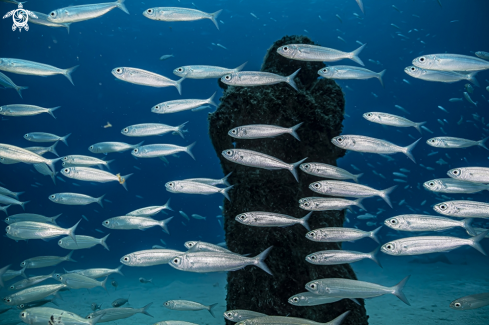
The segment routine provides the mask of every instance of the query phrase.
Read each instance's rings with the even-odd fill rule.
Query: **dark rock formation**
[[[308,162],[321,162],[335,165],[338,158],[344,155],[344,151],[333,146],[330,140],[341,133],[345,101],[340,87],[332,80],[318,80],[317,71],[324,66],[319,62],[304,62],[287,59],[277,54],[276,49],[282,45],[297,43],[313,44],[312,40],[302,36],[287,36],[273,44],[266,55],[261,70],[286,76],[301,68],[296,80],[298,92],[285,83],[270,86],[248,87],[228,87],[220,83],[221,87],[226,89],[216,112],[209,115],[211,140],[220,159],[225,174],[233,172],[229,181],[236,186],[230,191],[231,202],[225,202],[223,211],[227,245],[230,250],[242,254],[256,255],[268,247],[275,246],[265,261],[273,273],[273,277],[256,267],[247,267],[242,270],[228,273],[227,309],[246,309],[272,315],[300,317],[320,322],[328,322],[347,310],[352,311],[342,324],[368,325],[365,308],[350,301],[345,299],[332,304],[310,307],[299,307],[288,304],[288,298],[295,294],[306,291],[305,284],[314,279],[337,277],[357,279],[350,265],[326,266],[316,266],[305,262],[305,256],[313,252],[328,249],[340,249],[340,245],[335,243],[316,243],[305,238],[306,230],[300,225],[282,228],[263,228],[247,226],[235,221],[235,216],[246,211],[264,211],[287,214],[298,218],[305,216],[307,212],[299,208],[298,199],[315,195],[307,186],[317,179],[298,170],[300,183],[296,181],[288,170],[266,170],[234,164],[223,158],[221,152],[232,147],[236,141],[236,148],[250,149],[276,157],[288,163],[294,163],[308,156]],[[229,130],[238,126],[252,124],[267,124],[290,127],[301,122],[305,123],[298,129],[299,141],[287,134],[272,139],[238,140],[227,135]],[[309,221],[311,229],[332,226],[343,226],[345,212],[339,211],[326,212],[314,212]]]

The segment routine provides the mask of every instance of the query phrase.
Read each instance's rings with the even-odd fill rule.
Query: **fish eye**
[[[50,198],[53,199],[55,198],[55,195],[51,195]]]
[[[129,261],[129,258],[128,257],[124,257],[124,261],[127,261],[125,262]]]
[[[370,117],[373,115],[370,113],[368,113],[367,116]]]
[[[138,149],[137,148],[133,150],[134,153],[138,153]]]
[[[396,219],[392,219],[391,222],[392,224],[396,224],[397,223]]]
[[[173,182],[168,183],[169,186],[173,186],[174,185]]]
[[[56,11],[55,13],[54,11],[50,13],[51,18],[52,17],[55,17],[56,15]]]
[[[434,183],[432,182],[429,183],[430,186],[434,186]]]
[[[455,175],[457,175],[459,173],[458,170],[454,170],[452,173]]]
[[[327,69],[325,68],[321,70],[324,74],[325,73],[327,72]]]
[[[457,307],[461,307],[461,304],[459,303],[455,303],[454,306]]]
[[[431,140],[430,141],[430,142],[435,143],[435,140],[433,139]]]
[[[87,316],[87,319],[92,319],[93,317],[94,316],[91,315]]]
[[[167,306],[169,305],[169,302],[166,302],[164,303],[166,307]]]
[[[445,205],[440,205],[440,209],[443,210],[444,210],[448,207]]]
[[[24,311],[22,314],[21,312],[21,317],[26,317],[26,313]],[[22,309],[22,307],[24,305],[20,305]]]
[[[310,257],[312,259],[310,260],[315,260],[316,258],[316,256],[314,255]]]
[[[284,46],[283,49],[284,51],[288,51],[289,48],[286,46]]]
[[[62,244],[62,240],[60,240],[59,239],[58,244]]]
[[[177,71],[179,72],[183,72],[183,68],[178,68]]]
[[[226,80],[230,80],[231,78],[231,76],[230,75],[226,75],[225,78]]]
[[[65,166],[66,166],[66,162],[63,162],[62,165]]]
[[[310,204],[307,202],[303,203],[304,206],[308,207]]]
[[[310,166],[309,164],[306,164],[302,167],[307,168],[311,167]]]
[[[15,288],[12,284],[12,286],[10,286],[10,289],[13,290]]]
[[[67,157],[63,157],[63,160],[67,161],[65,160],[69,159]]]
[[[6,229],[7,231],[10,230],[10,226],[7,226]]]
[[[19,306],[20,308],[24,308],[26,306],[24,304],[20,304]],[[25,315],[25,313],[22,314],[24,315],[23,318]]]
[[[237,131],[234,129],[231,131],[233,134],[236,134]]]
[[[310,232],[309,235],[310,237],[314,237],[316,235],[314,231]]]
[[[191,247],[194,245],[191,243],[189,243],[188,246]]]
[[[153,9],[148,9],[147,12],[148,13],[150,14],[153,13]]]
[[[226,314],[228,317],[232,317],[232,313],[228,313]]]
[[[69,169],[65,168],[64,171],[66,173],[70,172],[69,171]]]
[[[155,109],[159,109],[160,107],[161,106],[157,105],[156,104]]]
[[[26,264],[25,260],[24,262],[21,263],[21,266],[25,266]]]
[[[231,155],[232,153],[233,152],[229,150],[227,151],[226,152],[227,155]]]
[[[242,215],[238,217],[242,220],[245,220],[246,219],[245,215]]]
[[[93,149],[94,148],[93,144],[91,147],[90,145],[90,149]]]
[[[415,67],[410,67],[412,68],[409,70],[414,71],[417,69]]]
[[[390,249],[389,250],[393,248],[394,247],[390,244],[388,244],[387,246],[386,244],[386,249]]]
[[[319,188],[321,186],[317,183],[316,182],[313,186],[316,188]]]
[[[179,262],[179,260],[180,259],[176,258],[173,260],[173,264],[174,262],[175,264]]]
[[[316,287],[316,283],[315,285],[314,283],[310,285],[310,288],[315,290],[317,286]]]
[[[8,222],[9,220],[9,218],[6,218],[5,221]]]
[[[25,134],[24,136],[26,139],[29,135],[30,134]]]
[[[298,302],[300,300],[296,297],[295,297],[291,300],[294,302]]]
[[[420,62],[424,62],[425,61],[425,57],[420,57],[419,60]]]
[[[109,223],[109,221],[105,221],[104,224],[108,225]]]
[[[128,132],[128,128],[126,128],[122,131],[127,132]]]
[[[342,142],[343,140],[343,138],[342,137],[338,137],[337,140],[338,142]]]

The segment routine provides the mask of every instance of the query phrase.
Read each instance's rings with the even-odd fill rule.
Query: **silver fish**
[[[267,212],[256,211],[252,212],[248,212],[240,214],[235,217],[235,220],[242,224],[251,226],[262,227],[282,227],[291,226],[296,224],[300,224],[310,232],[310,228],[308,222],[309,217],[311,216],[312,212],[308,213],[305,217],[301,218],[297,218],[282,214]]]
[[[378,196],[382,198],[391,208],[392,206],[390,201],[389,194],[397,187],[396,185],[386,189],[382,190],[377,190],[367,186],[359,184],[352,183],[341,181],[320,181],[309,184],[309,188],[313,191],[320,194],[332,196],[364,198],[369,197]]]
[[[65,261],[73,262],[77,262],[70,257],[74,254],[72,250],[69,254],[63,257],[57,256],[39,256],[32,258],[24,260],[20,265],[25,268],[31,269],[36,268],[41,268],[45,267],[54,266],[61,263]]]
[[[233,322],[238,322],[249,319],[259,317],[267,316],[268,315],[248,310],[241,310],[237,309],[235,310],[229,310],[225,312],[224,313],[224,317],[229,320]]]
[[[323,68],[318,71],[318,74],[322,77],[329,79],[338,79],[343,80],[352,79],[361,80],[373,78],[377,78],[380,82],[382,86],[384,86],[382,78],[386,70],[377,73],[367,69],[353,66],[337,65],[339,66],[331,66]]]
[[[119,175],[121,174],[114,175],[108,172],[88,167],[69,167],[61,169],[61,173],[66,177],[79,180],[97,182],[106,183],[104,182],[116,181],[120,183],[127,191],[127,186],[126,182],[128,178],[132,175],[132,173],[124,176]]]
[[[61,137],[54,134],[41,132],[31,132],[33,133],[28,133],[24,135],[24,138],[29,141],[36,142],[54,142],[61,141],[66,145],[68,146],[67,139],[71,134],[71,133],[66,135],[66,136]]]
[[[28,147],[24,148],[24,149],[32,152],[42,156],[43,155],[48,152],[50,152],[59,157],[59,156],[55,149],[58,143],[59,142],[55,142],[54,144],[48,147],[39,147],[41,146]]]
[[[165,249],[151,249],[149,250],[144,250],[131,253],[123,256],[120,260],[122,264],[135,267],[144,267],[164,264],[168,264],[173,258],[185,253],[177,250]]]
[[[109,251],[109,249],[106,243],[106,240],[110,234],[109,234],[102,238],[96,238],[89,236],[80,235],[76,235],[76,242],[70,237],[65,237],[59,240],[58,243],[59,246],[65,249],[77,250],[80,249],[87,249],[95,246],[99,244]]]
[[[228,149],[221,152],[223,157],[232,162],[243,165],[251,167],[255,167],[260,168],[271,170],[286,169],[290,171],[293,175],[298,182],[298,176],[296,168],[304,161],[308,158],[307,157],[295,163],[291,164],[286,163],[274,157],[258,152],[250,150],[242,149]]]
[[[59,280],[69,288],[72,289],[80,289],[84,288],[87,289],[91,289],[100,286],[106,290],[106,282],[108,278],[107,276],[104,281],[96,281],[96,280],[80,274],[76,273],[69,274],[64,274],[59,277]]]
[[[28,221],[41,222],[48,223],[56,225],[57,224],[56,222],[57,218],[61,216],[61,214],[51,217],[47,217],[37,214],[24,213],[20,214],[12,215],[3,220],[8,224],[10,224],[23,221]]]
[[[62,235],[68,235],[76,241],[74,232],[81,220],[81,218],[73,227],[69,228],[62,228],[56,225],[44,223],[28,221],[17,222],[10,225],[6,227],[7,233],[18,238],[27,239],[47,239],[61,236]]]
[[[125,0],[117,0],[117,1],[109,3],[90,4],[86,5],[72,6],[58,9],[51,12],[48,16],[48,20],[55,23],[70,23],[83,21],[99,17],[105,14],[115,8],[118,8],[128,14],[130,14],[124,4]]]
[[[186,78],[184,77],[177,81],[172,80],[168,78],[158,74],[140,69],[128,67],[119,67],[112,70],[112,73],[117,79],[131,83],[139,85],[154,87],[159,88],[172,86],[176,87],[181,96],[181,82]]]
[[[300,68],[287,77],[267,72],[253,71],[237,72],[223,76],[220,80],[225,84],[233,86],[245,86],[243,87],[253,86],[272,85],[284,82],[288,84],[293,88],[298,91],[297,87],[295,83],[294,79],[300,70]]]
[[[163,306],[167,308],[172,310],[189,311],[208,310],[211,315],[215,318],[215,316],[212,310],[212,309],[218,305],[218,303],[212,304],[207,306],[196,302],[185,300],[170,300],[163,303]]]
[[[411,214],[400,215],[386,219],[384,222],[385,225],[395,230],[415,232],[426,231],[442,231],[450,229],[454,227],[463,227],[470,233],[475,234],[474,230],[471,225],[473,219],[469,218],[462,220],[455,220],[443,217],[427,215]]]
[[[289,44],[278,48],[277,53],[287,58],[296,60],[305,61],[333,62],[345,59],[350,59],[364,67],[364,65],[362,61],[359,57],[360,52],[363,50],[366,44],[361,45],[361,46],[352,52],[345,52],[330,48],[323,47],[315,45],[305,44]]]
[[[6,144],[0,144],[0,158],[2,158],[29,164],[42,163],[47,164],[54,173],[55,168],[54,164],[60,159],[59,158],[55,159],[47,159],[43,157],[28,150],[18,147]]]
[[[172,54],[170,55],[164,55],[160,57],[160,60],[166,60],[172,57],[174,57],[174,55]]]
[[[470,103],[475,106],[477,107],[477,102],[475,102],[471,99],[470,95],[466,92],[463,93],[465,99]]]
[[[310,292],[303,292],[293,296],[288,299],[289,304],[296,306],[314,306],[331,303],[344,299],[340,297],[319,296]]]
[[[35,24],[51,27],[63,27],[67,29],[68,35],[70,32],[70,27],[71,23],[56,23],[49,20],[49,16],[43,13],[35,11],[31,11],[35,14],[36,14],[37,18],[31,17],[29,17],[29,21]]]
[[[103,208],[103,203],[102,201],[105,196],[105,194],[100,197],[96,198],[91,197],[87,195],[76,193],[57,193],[49,196],[50,200],[55,203],[67,205],[87,205],[93,203],[98,203]]]
[[[189,122],[186,122],[176,127],[158,123],[148,123],[132,125],[124,128],[120,131],[124,135],[132,137],[140,137],[147,136],[160,135],[172,132],[179,134],[184,139],[183,130],[184,126]]]
[[[156,226],[160,226],[165,232],[169,234],[168,230],[167,225],[173,218],[173,217],[168,218],[164,220],[158,221],[148,217],[121,216],[120,217],[116,217],[105,220],[102,224],[105,227],[111,229],[127,230],[134,229],[144,230]]]
[[[33,164],[33,167],[41,174],[46,176],[50,176],[53,181],[53,182],[56,186],[56,178],[55,178],[58,173],[59,172],[54,172],[50,170],[50,168],[46,165],[42,163],[38,163],[40,164]]]
[[[438,54],[426,55],[415,58],[412,62],[413,65],[418,67],[432,70],[451,71],[478,71],[482,70],[489,69],[489,62],[486,61],[477,57],[462,55],[443,53],[445,54]]]
[[[404,69],[404,72],[414,78],[423,80],[428,81],[448,83],[452,83],[465,80],[469,81],[475,85],[480,86],[475,76],[480,71],[475,71],[471,73],[465,73],[450,71],[445,71],[429,70],[414,66],[409,66]]]
[[[227,180],[228,178],[232,173],[231,171],[229,174],[224,177],[220,179],[200,178],[195,178],[185,179],[185,181],[189,181],[202,183],[205,184],[214,186],[221,185],[228,186],[230,185]]]
[[[234,253],[223,247],[209,243],[204,242],[200,241],[188,241],[184,243],[184,245],[188,250],[188,252],[215,252]]]
[[[101,268],[96,268],[80,270],[68,271],[64,269],[65,273],[68,274],[74,273],[87,277],[94,279],[100,278],[102,277],[106,277],[113,274],[117,274],[124,275],[121,271],[123,265],[120,265],[119,267],[115,269]]]
[[[426,143],[432,147],[443,148],[465,148],[473,146],[480,146],[487,150],[489,150],[485,145],[485,141],[489,138],[485,138],[481,140],[477,141],[460,138],[452,137],[436,137],[427,140]]]
[[[103,314],[94,319],[85,319],[78,315],[64,310],[47,307],[33,307],[25,310],[20,313],[19,318],[25,323],[33,325],[57,324],[68,325],[93,325],[100,321],[103,316]]]
[[[306,234],[306,238],[312,241],[319,242],[334,242],[355,241],[364,238],[370,238],[379,243],[377,236],[378,231],[383,227],[381,226],[371,231],[364,231],[357,229],[353,228],[335,227],[329,227],[316,229],[311,231]]]
[[[447,201],[440,203],[436,204],[433,208],[438,213],[452,217],[473,218],[489,218],[489,203],[480,202],[465,200],[457,200],[455,201]]]
[[[220,78],[225,75],[230,74],[241,71],[247,63],[246,61],[245,63],[234,69],[223,68],[216,66],[198,65],[184,66],[174,69],[173,72],[176,75],[180,77],[185,77],[191,79],[197,79]]]
[[[54,270],[51,274],[38,276],[34,276],[17,282],[11,285],[10,284],[9,290],[19,290],[27,288],[42,282],[50,278],[53,278],[54,274]]]
[[[489,53],[487,52],[482,51],[478,51],[474,53],[476,54],[475,55],[480,58],[487,60],[489,60]]]
[[[10,88],[15,89],[21,98],[22,98],[22,94],[21,91],[29,88],[27,87],[17,86],[8,76],[0,72],[0,85],[6,88]]]
[[[95,322],[96,319],[101,319],[96,322],[99,323],[108,322],[116,320],[123,319],[130,317],[138,313],[141,313],[151,317],[154,317],[147,312],[149,308],[153,303],[151,302],[145,306],[137,309],[128,307],[124,308],[110,308],[99,310],[95,312],[89,314],[86,318]]]
[[[60,290],[67,287],[65,284],[52,284],[50,285],[43,285],[25,289],[10,295],[3,298],[4,303],[11,306],[27,303],[42,299],[50,295],[54,295],[56,293]]]
[[[13,279],[18,276],[23,276],[21,277],[27,278],[26,274],[25,276],[25,272],[26,266],[21,269],[16,271],[12,270],[9,269],[10,265],[7,266],[0,269],[0,287],[4,286],[3,282],[6,281]]]
[[[123,306],[124,305],[129,302],[128,301],[129,297],[127,299],[125,298],[120,298],[115,300],[111,303],[112,307],[116,308],[119,307]]]
[[[177,21],[194,21],[204,19],[210,19],[215,25],[218,30],[220,29],[217,22],[217,18],[223,10],[219,10],[213,13],[207,13],[194,9],[183,8],[177,7],[153,7],[155,8],[150,8],[144,11],[143,14],[146,18],[153,20],[170,22]]]
[[[189,99],[175,100],[163,102],[156,105],[151,108],[151,112],[159,114],[166,114],[179,112],[188,110],[192,110],[204,105],[208,104],[217,107],[216,103],[214,101],[214,97],[216,93],[214,93],[210,98],[201,100],[202,99]]]
[[[180,152],[184,152],[186,153],[195,160],[192,152],[191,151],[196,142],[195,142],[185,147],[169,144],[154,144],[135,147],[131,152],[134,157],[141,158],[153,158],[166,156],[175,154]]]
[[[333,198],[311,197],[299,199],[299,207],[305,210],[310,211],[321,211],[340,210],[347,209],[351,211],[351,206],[356,206],[363,210],[366,210],[361,203],[362,198],[355,200],[349,200],[338,198]]]
[[[170,206],[170,199],[168,199],[168,200],[164,205],[160,206],[152,206],[139,209],[133,211],[126,214],[128,216],[135,216],[150,217],[162,211],[163,210],[168,210],[173,211],[173,210]]]
[[[332,138],[331,142],[338,147],[348,150],[362,152],[382,154],[386,154],[403,153],[414,162],[415,162],[414,156],[412,155],[412,151],[421,138],[417,140],[409,146],[405,147],[401,147],[390,142],[383,140],[369,137],[365,136],[355,135],[343,135]]]
[[[121,142],[102,142],[91,145],[88,149],[90,152],[95,153],[102,153],[104,154],[116,152],[122,152],[136,148],[142,145],[144,141],[140,142],[140,143],[133,145]]]
[[[489,305],[489,293],[479,293],[481,294],[476,294],[463,297],[455,300],[450,303],[449,307],[456,310],[468,310],[480,308]],[[489,59],[489,54],[488,57]]]
[[[364,253],[355,251],[341,250],[329,250],[321,251],[310,254],[305,257],[306,261],[312,264],[317,265],[331,265],[348,264],[353,263],[359,261],[363,259],[370,259],[382,267],[380,263],[377,258],[377,255],[380,250],[380,247],[369,253]]]
[[[483,167],[463,167],[459,168],[451,169],[446,174],[452,178],[469,182],[480,183],[489,183],[489,168]]]
[[[234,185],[224,188],[220,188],[210,185],[198,182],[190,181],[173,181],[165,183],[166,190],[172,193],[196,194],[207,195],[219,193],[223,195],[227,199],[230,201],[230,196],[229,198],[228,192]]]
[[[423,183],[423,187],[428,190],[435,192],[446,193],[476,193],[485,190],[489,190],[489,185],[469,182],[467,181],[450,178],[442,178],[438,179],[434,179]]]
[[[78,68],[78,65],[71,68],[65,69],[60,69],[49,65],[26,60],[9,58],[0,58],[0,71],[4,71],[13,73],[26,75],[49,76],[59,74],[63,75],[74,85],[71,74]]]
[[[20,205],[25,211],[25,205],[31,201],[29,201],[21,202],[16,199],[12,197],[1,194],[0,195],[0,204],[9,205]]]
[[[409,306],[410,304],[402,291],[410,276],[408,276],[395,286],[391,287],[387,287],[372,283],[350,279],[334,278],[315,280],[307,283],[305,287],[308,291],[317,295],[321,295],[333,297],[354,298],[371,298],[381,296],[387,294],[393,294]]]
[[[242,126],[231,129],[228,133],[229,136],[240,139],[255,139],[270,138],[278,136],[284,134],[290,134],[295,138],[300,141],[300,139],[296,132],[296,130],[304,123],[302,122],[288,128],[272,125],[265,125],[259,124]]]
[[[62,158],[62,163],[63,167],[68,167],[83,166],[87,167],[94,166],[99,166],[99,165],[107,167],[107,169],[110,169],[109,165],[113,160],[109,161],[105,161],[97,158],[81,155],[70,155]]]
[[[18,196],[26,192],[14,192],[6,188],[0,186],[0,194],[13,197],[14,198],[19,199],[19,197]]]
[[[342,314],[334,319],[326,323],[321,323],[302,318],[291,317],[285,316],[268,316],[252,318],[238,322],[236,325],[340,325],[346,317],[351,311],[347,311]]]
[[[489,233],[489,230],[474,237],[467,239],[445,236],[421,236],[404,238],[392,241],[382,245],[381,252],[395,256],[417,255],[441,252],[447,252],[465,245],[470,246],[476,249],[484,255],[486,255],[479,242]]]
[[[173,258],[173,260],[169,262],[169,265],[179,270],[190,272],[203,273],[233,271],[239,270],[249,265],[257,266],[272,276],[272,274],[265,262],[265,260],[273,246],[268,248],[258,255],[252,258],[246,257],[236,254],[232,254],[220,252],[204,252],[186,253],[177,257]]]
[[[395,115],[386,113],[378,112],[368,112],[363,114],[364,118],[369,121],[380,124],[385,125],[400,127],[413,127],[417,129],[422,134],[420,127],[427,122],[413,122],[408,119]]]
[[[358,183],[358,179],[363,175],[363,173],[355,175],[343,169],[336,166],[320,163],[305,163],[300,165],[300,169],[308,174],[320,177],[327,178],[343,180],[344,179],[351,179]]]

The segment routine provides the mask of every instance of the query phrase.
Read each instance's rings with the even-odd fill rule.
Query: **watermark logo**
[[[18,29],[20,33],[23,28],[27,31],[29,30],[28,21],[28,17],[30,16],[34,18],[38,18],[33,12],[23,9],[23,7],[22,3],[18,3],[18,9],[10,11],[5,16],[4,14],[3,19],[7,18],[11,16],[12,16],[13,20],[12,30],[15,31],[18,27]]]

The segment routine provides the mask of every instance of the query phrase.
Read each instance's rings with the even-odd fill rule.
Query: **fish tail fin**
[[[234,69],[234,72],[238,72],[242,70],[248,62],[248,61],[246,62]]]
[[[235,186],[234,185],[230,185],[232,186],[229,186],[220,190],[219,192],[228,200],[231,202],[231,200],[228,193],[230,189],[231,189]]]
[[[109,277],[108,276],[101,282],[101,286],[108,294],[108,291],[106,287],[106,284]]]
[[[476,74],[480,71],[476,71],[469,73],[467,76],[467,80],[473,84],[477,87],[480,87],[480,85],[476,78],[475,79]]]
[[[351,311],[347,311],[345,312],[339,316],[327,323],[329,325],[341,325],[341,324],[346,317],[350,312]]]
[[[294,138],[295,138],[300,141],[300,139],[297,133],[296,134],[296,130],[304,123],[302,122],[301,122],[290,128],[289,127],[290,133]]]
[[[20,274],[23,278],[27,279],[27,277],[25,273],[26,267],[24,267],[20,270]],[[54,271],[51,273],[54,274]]]
[[[67,30],[68,34],[70,34],[70,27],[71,23],[65,23],[64,26]]]
[[[383,190],[381,191],[380,192],[379,196],[383,198],[386,203],[392,208],[392,205],[390,201],[389,194],[391,194],[393,190],[394,191],[397,186],[398,185],[395,185],[391,187]]]
[[[415,123],[414,127],[418,130],[421,135],[422,133],[421,129],[420,127],[428,122],[425,121],[423,122]]]
[[[362,202],[364,198],[359,198],[356,200],[354,200],[356,206],[365,211],[367,211],[361,202]]]
[[[299,182],[298,177],[297,168],[301,163],[307,159],[309,158],[307,157],[295,163],[291,164],[289,169],[291,173],[292,173],[295,178],[297,182]]]
[[[176,87],[178,92],[179,92],[180,96],[182,94],[182,90],[181,85],[182,81],[186,79],[186,76],[183,77],[177,81],[176,81],[174,86]]]
[[[12,192],[16,199],[20,198],[18,196],[26,192],[23,191],[21,192]]]
[[[164,220],[160,221],[159,225],[160,225],[161,228],[162,226],[163,231],[167,233],[168,235],[169,233],[169,231],[167,225],[173,218],[174,217],[169,217],[171,218],[168,218]]]
[[[489,137],[487,137],[483,139],[478,141],[479,142],[477,142],[479,146],[483,147],[484,149],[489,150],[486,146],[485,143],[489,138]]]
[[[121,272],[121,270],[124,265],[120,265],[116,270],[117,270],[117,273],[123,276],[125,275]],[[129,300],[129,297],[128,298]]]
[[[57,218],[58,218],[63,214],[59,214],[51,218],[51,220],[53,223],[53,224],[57,225],[57,221],[56,223]]]
[[[473,220],[473,218],[467,218],[462,220],[462,226],[466,229],[467,233],[471,236],[476,236],[477,234],[473,228],[471,224]]]
[[[61,141],[67,146],[68,146],[67,139],[72,133],[70,133],[66,135],[65,136],[60,138]]]
[[[197,143],[195,142],[191,144],[185,148],[185,152],[191,156],[194,160],[196,160],[192,152],[191,153],[191,149],[195,146],[194,145]]]
[[[359,178],[365,174],[363,173],[359,173],[361,174],[353,175],[354,176],[353,180],[357,183],[358,183],[358,178]]]
[[[415,163],[416,163],[414,156],[412,155],[412,151],[417,144],[422,138],[417,139],[415,142],[408,146],[403,148],[403,152]]]
[[[103,204],[103,198],[107,195],[105,194],[103,195],[98,198],[97,197],[97,202],[102,208],[104,207]]]
[[[298,70],[297,70],[293,73],[287,77],[285,81],[292,87],[297,91],[298,91],[297,85],[296,84],[294,80],[294,79],[298,73],[301,69],[300,67]]]
[[[124,4],[125,0],[117,0],[116,5],[116,6],[127,14],[129,14],[129,12]]]
[[[178,126],[176,131],[183,139],[184,137],[183,130],[184,126],[188,123],[188,121]]]
[[[72,259],[72,257],[74,250],[72,250],[68,255],[64,257],[65,262],[66,261],[73,262],[77,262],[76,260]],[[64,268],[65,273],[69,273],[65,270]]]
[[[93,319],[88,320],[90,325],[93,325],[99,322],[102,318],[103,317],[104,317],[106,313],[105,312],[97,316],[92,318]],[[53,301],[50,302],[54,303]],[[57,306],[57,303],[56,304]]]
[[[100,243],[106,250],[110,251],[109,247],[107,246],[106,241],[110,234],[107,234],[106,236],[100,239]]]
[[[163,209],[167,209],[171,211],[175,211],[170,207],[170,197],[166,203],[165,203],[164,207],[166,207]]]
[[[20,204],[22,207],[25,212],[25,205],[31,201],[26,201],[24,202],[20,202]]]
[[[149,307],[154,303],[152,302],[148,304],[142,308],[141,309],[141,313],[142,313],[151,317],[154,317],[150,314],[149,314],[147,310],[149,309]]]
[[[131,146],[132,150],[133,149],[140,147],[145,141],[142,141],[139,143]]]
[[[480,245],[480,241],[485,238],[485,237],[489,232],[489,230],[487,230],[481,233],[476,236],[469,239],[470,243],[469,245],[471,246],[486,256],[486,254],[482,247]]]
[[[379,227],[369,233],[369,237],[376,241],[376,242],[380,244],[380,242],[377,236],[378,233],[382,227],[382,226]]]
[[[30,87],[26,87],[18,86],[14,88],[16,89],[15,90],[18,92],[19,96],[23,99],[21,91],[24,90],[28,89]]]
[[[207,310],[208,310],[211,315],[215,318],[214,311],[213,313],[213,308],[214,308],[219,304],[217,303],[209,305]]]
[[[214,94],[208,99],[207,99],[206,103],[211,105],[215,107],[217,107],[216,103],[214,102],[214,98],[216,94],[216,92],[214,92]]]
[[[358,48],[352,52],[349,53],[349,58],[362,66],[364,66],[364,64],[362,60],[360,59],[359,55],[364,48],[367,44],[365,43]]]
[[[9,268],[12,265],[8,265],[0,269],[0,287],[4,287],[3,279],[2,278],[5,273]]]
[[[409,279],[410,277],[410,275],[408,275],[400,282],[395,286],[391,288],[393,290],[393,294],[396,296],[406,304],[410,306],[410,304],[403,292],[402,290]]]
[[[55,169],[55,164],[59,159],[60,161],[60,158],[57,158],[53,159],[46,159],[46,165],[50,168],[52,172],[53,172],[57,171]]]
[[[119,183],[123,186],[126,191],[128,191],[127,184],[126,180],[134,174],[132,173],[130,174],[128,174],[124,176],[119,176],[120,178]]]
[[[54,184],[55,186],[56,184],[56,175],[59,173],[57,172],[52,172],[50,175],[51,178]]]
[[[261,253],[255,257],[253,258],[255,263],[253,264],[255,265],[263,270],[269,274],[273,276],[273,274],[265,263],[265,259],[266,259],[273,246],[271,246],[265,250]]]
[[[11,206],[12,205],[8,205],[6,206],[0,207],[1,212],[2,211],[8,216],[7,208]]]
[[[80,66],[78,65],[73,67],[72,67],[64,70],[63,73],[68,80],[73,84],[71,85],[74,85],[71,74]]]
[[[227,181],[229,177],[232,173],[231,171],[230,173],[226,175],[226,176],[221,179],[222,184],[224,184],[226,186],[230,186],[229,182]]]
[[[383,268],[381,264],[378,259],[378,254],[381,248],[381,246],[379,246],[373,251],[369,253],[368,254],[370,259],[380,266],[382,268]]]
[[[310,231],[310,227],[308,223],[308,219],[309,219],[313,212],[314,211],[312,211],[307,214],[307,215],[300,219],[300,223],[305,227],[307,231]]]
[[[54,154],[58,157],[59,157],[59,155],[56,151],[56,149],[55,149],[58,143],[57,140],[53,145],[49,147],[48,151]]]
[[[385,88],[383,81],[383,79],[382,79],[386,71],[386,69],[382,71],[377,74],[377,78],[378,78],[383,88],[384,86]]]
[[[61,107],[62,106],[57,106],[59,107],[56,107],[48,109],[48,113],[54,118],[56,119],[55,115],[53,114],[53,110],[54,111]]]
[[[80,219],[73,227],[69,228],[69,230],[68,235],[74,240],[75,244],[77,244],[76,235],[75,236],[75,231],[78,225],[81,221],[83,219]]]
[[[108,165],[114,161],[115,160],[108,160],[110,161],[106,161],[105,165],[107,169],[107,170],[111,171],[110,165]]]
[[[209,14],[209,20],[210,18],[215,25],[218,30],[219,30],[219,28],[217,20],[216,20],[219,15],[221,14],[222,10],[219,10],[213,13]]]

